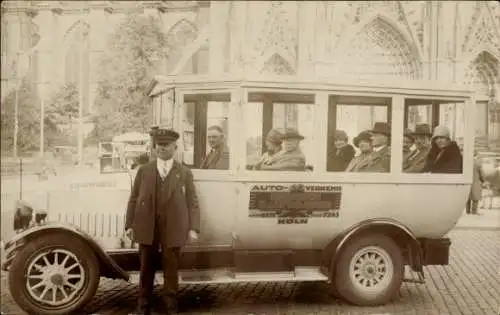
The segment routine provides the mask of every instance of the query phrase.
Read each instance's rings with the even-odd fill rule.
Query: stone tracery
[[[420,77],[420,65],[411,46],[397,30],[382,18],[378,17],[366,26],[352,39],[348,48],[343,54],[345,57],[340,62],[340,72],[342,75],[365,76],[390,76],[401,76],[411,79],[416,79]]]
[[[169,73],[175,66],[177,62],[181,57],[183,53],[183,48],[196,39],[198,31],[195,25],[185,19],[182,19],[175,24],[170,30],[167,35],[167,39],[169,46],[173,48],[169,53],[169,56],[167,62],[167,73]]]
[[[261,71],[261,74],[268,74],[287,75],[291,75],[295,74],[295,72],[291,65],[287,62],[284,58],[277,54],[273,54],[265,63]]]

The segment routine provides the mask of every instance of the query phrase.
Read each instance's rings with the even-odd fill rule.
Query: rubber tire
[[[100,267],[99,262],[93,250],[83,241],[74,236],[68,236],[68,234],[62,233],[54,234],[52,233],[34,238],[29,242],[16,254],[9,271],[9,287],[11,295],[20,308],[29,314],[46,315],[55,315],[70,314],[78,310],[88,303],[94,296],[98,288],[100,277]],[[25,284],[25,276],[27,273],[27,269],[32,260],[41,252],[51,248],[61,248],[72,252],[80,261],[84,269],[87,276],[85,280],[83,289],[79,295],[71,302],[64,307],[55,308],[44,305],[32,299],[26,289]]]
[[[400,289],[404,275],[404,262],[401,249],[390,237],[378,234],[372,234],[363,236],[348,243],[346,248],[341,254],[337,261],[336,270],[335,287],[340,296],[352,303],[359,306],[375,306],[387,304],[392,299],[396,296]],[[350,262],[357,252],[363,248],[370,246],[377,246],[382,248],[388,253],[392,260],[394,273],[392,280],[387,289],[374,296],[365,296],[358,291],[355,286],[350,280],[349,269]]]

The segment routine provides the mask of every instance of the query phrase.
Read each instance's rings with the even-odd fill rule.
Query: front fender
[[[409,266],[415,271],[423,273],[423,256],[421,246],[419,241],[413,234],[410,229],[403,224],[395,220],[387,218],[378,218],[362,221],[348,228],[334,239],[325,249],[323,253],[323,268],[327,268],[331,279],[335,278],[336,265],[338,258],[348,245],[350,241],[362,235],[373,233],[382,234],[391,237],[403,250],[408,249]]]
[[[2,270],[8,270],[17,250],[21,248],[32,239],[40,235],[45,235],[49,233],[58,232],[66,233],[71,236],[79,238],[87,244],[94,252],[98,258],[102,269],[102,276],[117,279],[129,280],[129,275],[119,266],[109,256],[103,249],[89,234],[70,224],[64,224],[57,222],[48,222],[42,225],[34,226],[23,231],[18,234],[5,244],[5,260],[2,264]]]

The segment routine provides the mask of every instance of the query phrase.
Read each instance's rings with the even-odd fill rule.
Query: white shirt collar
[[[168,160],[163,160],[159,158],[157,158],[157,167],[159,174],[163,175],[161,176],[167,176],[170,171],[172,167],[173,163],[173,158],[172,158]],[[166,169],[166,173],[164,174],[165,169]]]

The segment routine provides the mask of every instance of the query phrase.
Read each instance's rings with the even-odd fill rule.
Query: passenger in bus
[[[413,136],[415,140],[415,150],[408,156],[406,166],[404,169],[404,172],[411,173],[420,173],[424,167],[431,147],[431,137],[432,135],[430,127],[428,124],[417,124],[413,133]]]
[[[276,162],[276,158],[278,154],[282,149],[283,137],[285,136],[281,132],[276,129],[273,129],[269,131],[265,140],[265,144],[267,151],[262,156],[259,162],[254,165],[253,170],[263,170],[270,169],[272,165]]]
[[[370,131],[372,135],[372,141],[373,151],[371,154],[369,164],[362,172],[390,172],[390,147],[389,147],[391,132],[390,127],[387,123],[383,122],[376,122],[372,130]]]
[[[291,128],[286,130],[283,136],[283,148],[280,152],[276,154],[275,159],[273,164],[267,165],[265,170],[297,171],[306,171],[305,156],[299,147],[300,141],[305,138],[296,130]]]
[[[414,144],[414,139],[412,131],[408,128],[407,127],[404,131],[403,144],[403,169],[407,168],[408,166],[408,158],[410,157],[414,150],[412,148]]]
[[[371,136],[372,137],[371,133],[368,131],[362,131],[358,136],[354,138],[353,142],[356,147],[360,150],[360,154],[353,158],[347,167],[345,171],[348,172],[362,172],[370,163],[371,154],[373,151]]]
[[[443,125],[438,125],[434,130],[430,152],[427,157],[426,163],[422,171],[423,172],[438,173],[462,173],[463,163],[462,155],[459,147],[456,142],[451,140],[449,128]]]
[[[348,143],[348,137],[345,131],[341,130],[336,130],[334,136],[334,145],[331,156],[329,156],[327,164],[327,170],[334,172],[344,172],[351,161],[354,157],[355,153],[353,146]]]
[[[225,170],[229,169],[229,149],[226,142],[222,128],[219,126],[215,125],[208,128],[208,134],[207,138],[211,150],[208,155],[206,155],[201,164],[200,169],[214,169]]]

